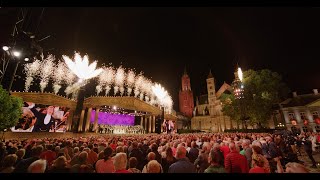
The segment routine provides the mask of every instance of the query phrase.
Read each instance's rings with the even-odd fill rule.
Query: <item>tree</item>
[[[242,116],[239,108],[241,107],[245,117],[247,117],[250,125],[256,124],[259,126],[266,124],[271,117],[272,113],[272,109],[273,105],[281,102],[288,94],[289,90],[285,83],[282,82],[282,77],[277,73],[267,69],[257,71],[251,70],[246,71],[243,73],[244,97],[236,100],[231,98],[232,103],[226,104],[225,102],[224,105],[223,112],[232,118],[238,118]]]
[[[22,99],[18,97],[10,96],[8,92],[2,88],[1,84],[0,87],[0,105],[1,103],[0,110],[0,131],[3,131],[4,133],[4,130],[14,126],[17,124],[18,120],[21,116],[22,112],[22,107],[23,103]]]
[[[241,114],[239,113],[240,111],[239,105],[238,101],[235,101],[235,98],[233,94],[227,94],[223,93],[220,98],[221,102],[223,103],[222,112],[226,115],[230,117],[230,119],[234,121],[238,124],[240,123],[241,119]]]

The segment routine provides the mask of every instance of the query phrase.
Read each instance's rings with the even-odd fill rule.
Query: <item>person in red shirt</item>
[[[238,148],[234,143],[231,143],[229,144],[230,152],[226,157],[225,162],[225,168],[228,173],[247,173],[249,172],[249,168],[248,163],[245,157],[239,153],[239,149]]]
[[[224,160],[229,153],[230,153],[230,149],[229,149],[228,145],[223,142],[221,142],[220,150],[223,152]]]
[[[40,158],[43,159],[47,160],[48,166],[50,168],[53,162],[56,158],[56,154],[53,150],[52,152],[53,148],[52,144],[48,144],[46,145],[46,149],[45,151],[41,153]]]

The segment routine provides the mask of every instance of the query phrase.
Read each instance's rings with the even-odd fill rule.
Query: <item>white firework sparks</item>
[[[142,86],[144,78],[141,73],[137,76],[136,75],[136,80],[134,86],[135,90],[134,88],[134,97],[136,97],[140,94],[140,90]]]
[[[79,53],[75,53],[74,60],[76,61],[72,61],[68,56],[64,55],[62,56],[66,63],[68,67],[80,80],[81,81],[90,79],[95,77],[99,75],[102,71],[102,68],[96,69],[97,61],[95,61],[89,65],[89,59],[88,55],[86,55],[82,58],[80,54]]]
[[[61,87],[61,85],[60,85],[65,78],[66,74],[66,73],[68,70],[67,66],[66,65],[64,62],[59,61],[59,62],[55,68],[55,70],[54,70],[52,78],[53,78],[53,84],[54,82],[53,86],[54,92],[56,95],[59,91]]]
[[[133,86],[135,82],[135,74],[133,70],[129,70],[127,74],[126,84],[127,86],[127,95],[130,96],[132,91]]]
[[[105,85],[105,94],[107,97],[111,89],[111,87],[114,81],[115,77],[115,69],[114,71],[113,67],[108,67],[104,69],[103,76],[101,77],[105,80],[103,80]]]
[[[36,60],[32,63],[28,63],[24,65],[24,71],[26,75],[25,88],[26,93],[29,89],[34,78],[33,77],[37,76],[39,73],[40,65],[41,67],[41,62],[38,60]]]
[[[124,86],[125,75],[125,71],[123,67],[122,69],[121,65],[117,70],[115,75],[114,88],[114,95],[116,95],[120,87],[120,91],[121,95],[122,96],[124,92],[123,84]]]
[[[99,83],[96,87],[96,90],[98,96],[102,90],[102,87]]]
[[[48,57],[41,62],[40,71],[40,75],[41,79],[40,84],[40,89],[42,93],[47,85],[48,85],[49,79],[50,78],[52,74],[54,69],[54,65],[53,60],[54,62],[55,58],[54,56],[50,54]]]
[[[144,78],[144,81],[141,88],[143,93],[145,94],[145,101],[148,102],[149,100],[150,95],[152,91],[152,83],[150,79]]]

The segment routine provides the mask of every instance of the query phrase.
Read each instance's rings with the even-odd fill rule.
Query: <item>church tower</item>
[[[213,108],[216,100],[215,83],[214,78],[211,72],[211,69],[209,73],[209,74],[206,81],[207,81],[207,87],[208,95],[208,99],[210,115],[213,115]]]
[[[179,109],[184,115],[188,117],[192,117],[194,106],[193,91],[192,93],[191,87],[190,80],[185,67],[184,73],[181,79],[182,87],[180,91],[179,92]]]

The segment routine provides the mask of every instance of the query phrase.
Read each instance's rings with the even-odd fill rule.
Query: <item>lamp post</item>
[[[88,56],[86,55],[82,58],[79,53],[75,53],[74,61],[72,60],[67,56],[63,55],[63,58],[68,67],[79,79],[77,83],[78,87],[80,87],[77,98],[77,103],[73,119],[76,123],[76,128],[78,128],[80,118],[80,114],[83,108],[84,94],[85,86],[88,80],[97,76],[104,70],[100,68],[96,69],[97,62],[95,61],[89,65],[89,63]]]
[[[161,127],[163,123],[164,119],[164,110],[165,112],[164,105],[165,98],[168,94],[168,93],[161,85],[156,83],[156,84],[152,86],[152,91],[155,95],[157,98],[159,103],[158,103],[161,109],[160,122],[157,122],[161,125],[159,126]],[[161,128],[160,128],[160,132],[159,133],[159,128],[157,128],[158,130],[157,134],[161,133]]]
[[[11,58],[15,60],[17,59],[17,60],[10,82],[8,89],[9,93],[11,91],[12,85],[15,78],[16,72],[20,62],[18,58],[20,58],[21,54],[21,52],[13,49],[7,46],[4,46],[1,48],[5,51],[3,57],[2,62],[3,60],[3,64],[1,80],[1,84],[4,77],[5,73],[9,63],[9,61]],[[9,58],[7,61],[6,57],[6,54],[8,54]]]

